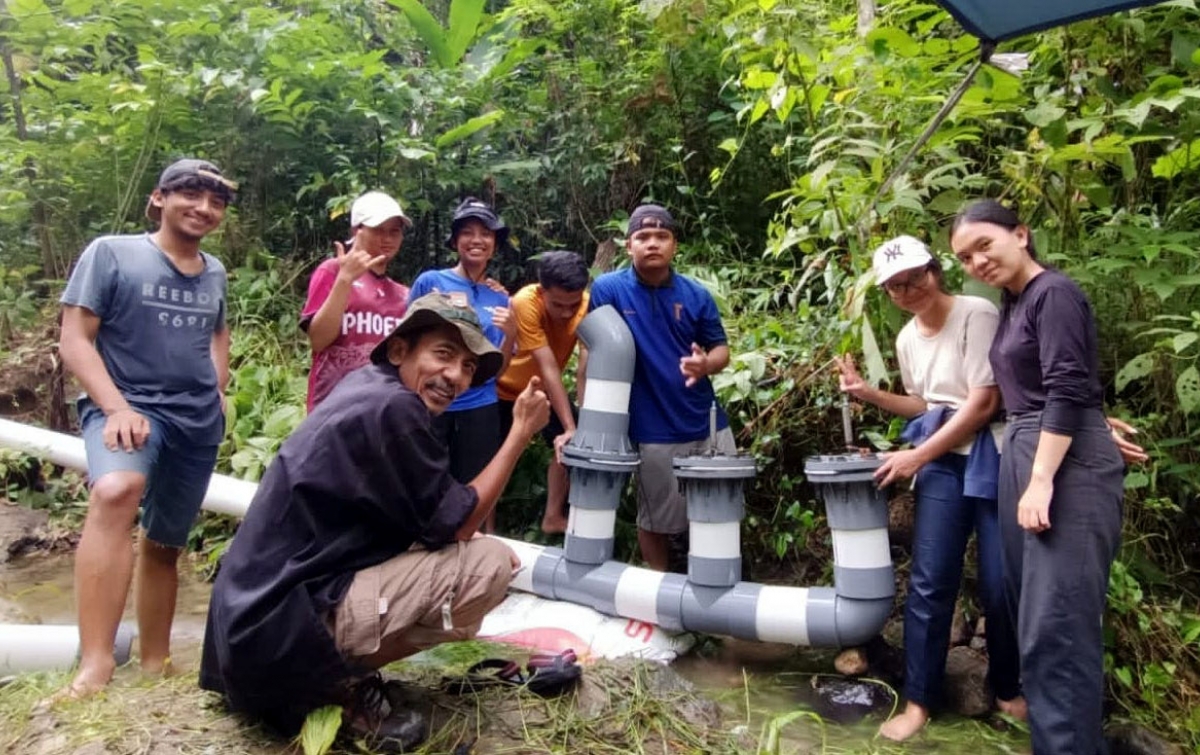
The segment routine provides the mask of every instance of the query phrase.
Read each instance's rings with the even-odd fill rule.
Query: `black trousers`
[[[433,419],[431,426],[435,436],[446,445],[449,452],[449,472],[454,479],[462,484],[467,485],[490,463],[500,447],[502,440],[500,433],[500,412],[497,404],[493,403],[481,407],[458,411],[446,411]]]
[[[1049,514],[1052,527],[1039,535],[1026,532],[1017,523],[1017,505],[1028,484],[1040,433],[1040,413],[1011,418],[1006,429],[999,480],[999,515],[1003,543],[1006,594],[1018,628],[1022,684],[1028,702],[1033,755],[1102,755],[1108,751],[1101,731],[1104,688],[1102,619],[1105,608],[1110,567],[1119,546],[1122,514],[1124,466],[1101,411],[1089,411],[1055,477]]]

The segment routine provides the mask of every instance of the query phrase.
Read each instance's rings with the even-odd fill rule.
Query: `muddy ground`
[[[443,647],[409,662],[389,667],[386,676],[407,680],[412,703],[427,710],[434,734],[421,752],[466,755],[471,753],[628,752],[733,752],[752,748],[743,730],[731,735],[722,724],[721,709],[671,670],[651,664],[615,662],[589,666],[578,691],[550,701],[511,687],[486,689],[477,694],[453,695],[440,691],[444,679],[458,675],[475,661],[493,654],[523,661],[521,651],[476,642]],[[69,755],[194,753],[208,755],[256,755],[302,751],[297,743],[284,740],[225,710],[220,698],[198,688],[196,678],[208,591],[195,557],[183,567],[178,611],[173,631],[173,658],[181,674],[169,679],[145,679],[133,664],[120,668],[110,688],[95,698],[49,706],[42,702],[69,681],[69,671],[30,674],[3,681],[0,687],[0,752],[36,755]],[[46,512],[0,500],[0,622],[73,624],[71,556],[73,533],[49,522]],[[366,752],[352,741],[341,741],[332,752]]]
[[[433,735],[420,752],[449,754],[583,752],[637,753],[733,752],[753,745],[721,730],[718,706],[700,699],[668,671],[634,663],[611,663],[590,667],[577,693],[548,701],[512,688],[494,688],[460,697],[438,692],[443,670],[410,664],[390,669],[387,675],[410,680],[413,700],[431,716]],[[6,753],[96,755],[111,753],[223,755],[257,755],[302,751],[297,743],[285,741],[226,711],[218,698],[197,688],[193,672],[170,680],[142,680],[134,668],[122,668],[110,689],[97,699],[61,704],[51,709],[37,702],[63,682],[64,675],[39,675],[22,679],[0,691],[0,747]],[[360,743],[342,740],[332,752],[366,752]]]

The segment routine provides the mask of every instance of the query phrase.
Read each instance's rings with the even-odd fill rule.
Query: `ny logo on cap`
[[[887,261],[891,261],[903,256],[904,256],[903,246],[897,243],[891,245],[884,249],[884,256]]]

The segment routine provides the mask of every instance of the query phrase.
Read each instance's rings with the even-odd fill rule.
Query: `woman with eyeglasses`
[[[1002,309],[990,359],[1008,416],[999,481],[1000,525],[1004,550],[1005,586],[1017,618],[1022,682],[1026,693],[1034,754],[1091,755],[1106,751],[1102,733],[1104,678],[1102,619],[1111,565],[1119,545],[1123,502],[1123,462],[1146,458],[1141,449],[1113,436],[1103,414],[1096,327],[1088,299],[1068,276],[1039,262],[1030,232],[1013,211],[993,200],[983,200],[961,210],[950,230],[951,247],[967,274],[1002,290]]]
[[[988,679],[1001,711],[1022,719],[1026,709],[1019,681],[1015,631],[1004,601],[996,489],[999,461],[994,424],[1001,401],[987,353],[999,320],[995,306],[983,298],[950,294],[945,290],[942,267],[922,242],[904,235],[877,248],[872,262],[876,280],[896,306],[914,315],[897,337],[896,348],[905,394],[891,393],[871,386],[860,376],[850,354],[839,359],[841,391],[910,420],[902,436],[916,447],[888,454],[875,475],[880,487],[905,478],[915,478],[916,505],[910,580],[904,618],[905,677],[904,682],[905,710],[882,725],[879,734],[894,741],[908,740],[926,724],[941,697],[951,627],[968,539],[974,530],[978,547],[978,590],[986,620],[989,663]]]

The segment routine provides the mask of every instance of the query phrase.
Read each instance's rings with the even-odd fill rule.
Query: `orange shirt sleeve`
[[[518,353],[531,352],[536,349],[548,345],[543,323],[544,308],[535,286],[531,286],[517,293],[511,303],[516,316],[517,324]]]

